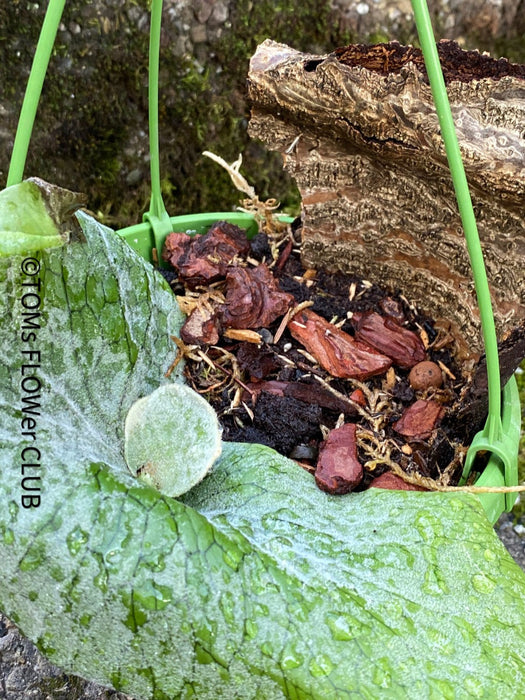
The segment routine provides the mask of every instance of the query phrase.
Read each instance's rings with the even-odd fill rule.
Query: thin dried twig
[[[343,402],[351,408],[357,410],[357,412],[369,422],[373,422],[372,418],[359,404],[335,389],[326,381],[321,377],[316,374],[311,374],[324,388],[341,401]]]
[[[278,342],[282,335],[287,325],[292,318],[298,313],[304,309],[313,305],[315,303],[310,300],[306,300],[289,309],[283,317],[281,322],[274,336],[274,344]]]
[[[251,389],[238,377],[236,371],[233,372],[227,369],[219,363],[216,363],[205,355],[202,351],[197,351],[202,360],[204,361],[215,369],[222,372],[228,376],[236,383],[246,391],[253,397],[255,392]]]
[[[253,187],[249,185],[245,178],[240,174],[239,169],[242,163],[242,155],[240,154],[237,160],[230,164],[227,163],[224,159],[209,151],[204,151],[203,155],[209,158],[217,163],[227,171],[233,183],[238,190],[245,193],[251,199],[258,199]]]
[[[217,163],[227,171],[235,187],[241,192],[248,195],[248,199],[242,201],[242,207],[238,207],[238,210],[253,214],[262,225],[263,230],[271,237],[272,256],[275,260],[277,253],[276,251],[282,240],[272,240],[278,235],[285,231],[287,237],[287,224],[280,222],[274,215],[274,211],[281,205],[276,199],[269,199],[262,203],[254,189],[246,180],[239,170],[242,163],[242,155],[240,154],[237,160],[229,165],[224,159],[209,151],[204,151],[203,154]]]
[[[176,344],[177,348],[177,353],[175,358],[166,372],[164,377],[169,378],[174,370],[178,365],[183,358],[187,357],[194,360],[198,360],[197,359],[193,352],[197,346],[190,345],[186,345],[181,339],[176,336],[170,335],[170,339]]]
[[[233,340],[241,341],[259,345],[262,341],[262,336],[254,330],[247,329],[243,329],[227,328],[223,333],[223,337]]]
[[[385,455],[380,461],[390,468],[393,473],[407,483],[424,487],[429,491],[446,492],[444,493],[465,492],[474,494],[493,493],[514,493],[525,492],[525,484],[514,486],[503,486],[497,487],[469,485],[455,486],[450,486],[441,484],[433,479],[419,475],[409,475],[402,469],[400,465],[390,459],[389,455]]]

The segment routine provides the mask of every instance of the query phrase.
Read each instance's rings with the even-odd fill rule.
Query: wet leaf
[[[136,401],[131,407],[126,417],[124,441],[125,458],[130,471],[142,481],[151,485],[167,496],[176,497],[188,491],[204,478],[220,454],[221,448],[221,432],[216,414],[204,398],[185,385],[176,383],[162,386],[147,396]]]
[[[37,415],[37,442],[21,437],[20,356],[20,315],[15,301],[19,292],[21,255],[0,259],[0,343],[5,361],[0,366],[0,553],[2,564],[0,606],[55,664],[141,699],[197,697],[201,700],[306,697],[315,699],[388,696],[412,699],[477,694],[511,699],[525,684],[524,662],[525,577],[497,539],[478,500],[472,495],[401,492],[376,489],[335,497],[318,490],[312,477],[293,462],[260,445],[224,443],[222,455],[206,478],[177,501],[134,479],[124,460],[124,422],[131,404],[166,382],[164,375],[174,353],[172,340],[183,320],[170,289],[152,269],[108,229],[79,212],[84,239],[37,254],[42,267],[45,313],[37,333],[45,388]],[[40,507],[24,508],[21,502],[21,449],[29,444],[37,445],[42,456]]]
[[[50,184],[37,178],[31,178],[0,191],[0,256],[28,253],[62,245],[68,241],[72,228],[77,226],[72,216],[75,210],[85,202],[83,196]]]

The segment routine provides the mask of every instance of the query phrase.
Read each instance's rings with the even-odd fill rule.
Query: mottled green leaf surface
[[[0,260],[1,344],[0,387],[0,552],[2,567],[0,606],[60,667],[142,698],[254,699],[291,698],[520,698],[525,694],[525,577],[500,544],[473,496],[374,491],[334,498],[317,490],[311,477],[293,463],[261,446],[225,444],[219,461],[201,483],[177,502],[134,479],[124,461],[123,432],[126,415],[132,403],[166,381],[164,374],[175,353],[169,334],[176,332],[181,319],[170,291],[156,274],[108,230],[79,213],[86,239],[40,254],[43,282],[43,313],[35,344],[21,342],[21,257]],[[21,351],[30,347],[41,350],[39,374],[44,384],[34,443],[21,439]],[[38,509],[21,508],[21,450],[32,443],[41,450],[42,502]]]

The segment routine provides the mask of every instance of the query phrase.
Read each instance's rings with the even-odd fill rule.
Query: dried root
[[[242,161],[241,153],[237,160],[229,164],[222,158],[211,152],[205,150],[202,154],[217,163],[227,171],[236,189],[249,196],[241,202],[242,206],[237,208],[254,216],[259,225],[259,229],[269,236],[273,259],[276,260],[278,255],[277,251],[282,242],[289,235],[287,224],[279,221],[274,214],[280,205],[273,197],[265,201],[261,201],[253,188],[239,171]]]

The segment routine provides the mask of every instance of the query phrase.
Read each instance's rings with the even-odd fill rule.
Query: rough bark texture
[[[259,47],[250,64],[249,93],[253,106],[249,133],[283,154],[285,166],[300,187],[303,209],[303,258],[308,265],[359,274],[394,291],[398,290],[445,327],[448,323],[458,343],[458,357],[467,371],[483,354],[479,317],[469,261],[434,105],[419,51],[396,44],[371,47],[353,46],[322,56],[301,53],[268,40]],[[440,46],[448,90],[480,232],[493,299],[498,335],[506,346],[502,373],[505,380],[523,357],[525,328],[525,243],[523,209],[525,202],[525,68],[460,50],[456,45],[444,41]]]

